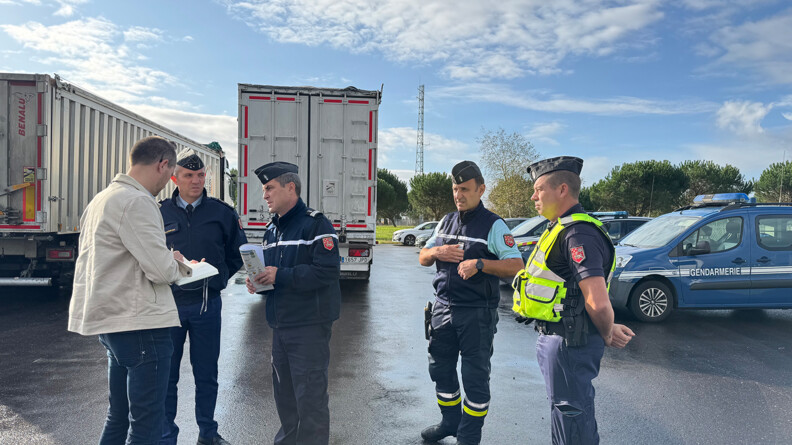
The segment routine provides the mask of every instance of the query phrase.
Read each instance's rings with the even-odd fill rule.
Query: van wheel
[[[415,236],[411,235],[407,235],[404,239],[404,245],[411,246],[415,244]]]
[[[632,292],[629,306],[632,313],[638,320],[645,322],[659,322],[664,320],[669,316],[673,309],[673,295],[667,285],[659,281],[651,280],[640,284]]]

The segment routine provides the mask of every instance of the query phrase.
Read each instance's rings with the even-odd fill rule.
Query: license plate
[[[369,258],[363,257],[341,257],[341,262],[344,263],[367,263]]]

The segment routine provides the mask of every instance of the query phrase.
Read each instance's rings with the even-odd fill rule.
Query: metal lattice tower
[[[418,89],[419,93],[418,98],[419,109],[418,114],[418,120],[417,139],[416,156],[415,173],[416,175],[424,173],[424,110],[424,85],[420,85]]]

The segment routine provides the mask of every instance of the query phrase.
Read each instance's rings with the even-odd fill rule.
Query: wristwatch
[[[482,259],[477,259],[476,265],[476,269],[479,271],[482,271],[484,266]]]

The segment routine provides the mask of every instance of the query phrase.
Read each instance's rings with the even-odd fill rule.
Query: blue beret
[[[298,173],[298,167],[295,165],[290,163],[278,161],[266,164],[256,169],[255,173],[263,184],[265,184],[271,180],[280,176],[286,173]]]
[[[543,175],[556,171],[564,170],[572,172],[579,175],[582,169],[583,164],[583,160],[577,157],[569,156],[559,156],[538,161],[528,166],[527,171],[534,182]]]

